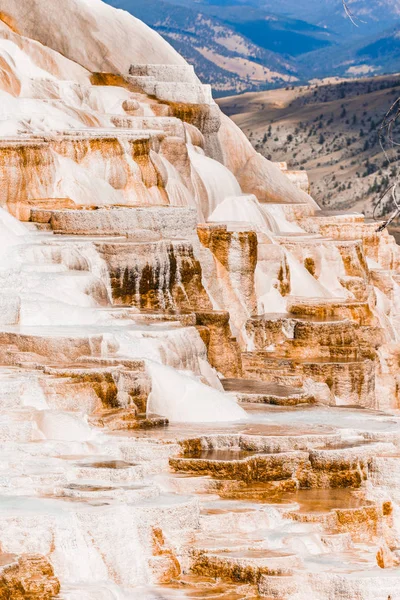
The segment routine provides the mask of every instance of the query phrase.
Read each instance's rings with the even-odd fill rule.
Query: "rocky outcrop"
[[[134,91],[142,91],[170,104],[173,115],[196,126],[205,134],[209,155],[223,162],[236,176],[244,192],[254,193],[261,202],[303,202],[315,205],[310,197],[288,183],[288,179],[282,176],[274,165],[254,151],[250,143],[232,121],[221,114],[218,108],[212,101],[210,91],[203,86],[186,63],[160,36],[145,25],[122,11],[116,11],[99,0],[89,7],[78,0],[70,0],[65,9],[68,20],[68,27],[62,27],[59,22],[60,16],[51,3],[43,0],[36,0],[27,15],[22,1],[10,2],[3,0],[2,7],[5,23],[12,21],[14,29],[23,35],[35,39],[92,72],[107,72],[126,75]],[[66,32],[72,27],[74,34],[72,38]],[[107,34],[108,30],[119,33],[115,36]],[[58,35],[51,34],[57,30]],[[71,25],[71,14],[74,21]]]
[[[99,0],[88,4],[79,0],[69,0],[62,15],[52,0],[34,0],[27,15],[23,2],[3,0],[1,6],[5,22],[12,22],[14,29],[26,37],[34,39],[65,56],[92,72],[128,73],[131,62],[169,64],[185,64],[184,59],[158,34],[143,23],[123,11],[117,11]],[[73,36],[69,35],[73,31]]]
[[[57,597],[60,590],[60,585],[58,579],[54,576],[54,572],[50,563],[45,557],[37,555],[25,555],[14,561],[12,557],[2,560],[3,566],[0,567],[0,596],[1,600],[51,600]]]
[[[191,68],[166,43],[134,19],[97,1],[68,0],[61,11],[49,0],[33,0],[28,11],[23,1],[0,0],[0,82],[4,119],[0,120],[0,525],[4,564],[0,564],[0,599],[37,600],[58,596],[72,600],[152,596],[297,599],[300,594],[312,600],[394,600],[398,597],[400,465],[399,251],[392,237],[380,234],[362,215],[321,212],[306,192],[307,178],[264,160],[234,125],[220,111]]]
[[[300,203],[311,204],[315,209],[319,208],[309,195],[291,183],[278,167],[256,152],[249,141],[231,119],[223,115],[218,136],[223,153],[224,164],[235,174],[244,192],[255,194],[261,203]]]

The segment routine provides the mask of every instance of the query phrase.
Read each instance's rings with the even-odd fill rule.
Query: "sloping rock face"
[[[49,562],[43,557],[35,555],[28,555],[21,557],[17,561],[13,562],[13,557],[5,555],[2,560],[2,565],[0,573],[0,598],[3,600],[50,600],[56,597],[60,590],[60,585],[58,581],[54,576],[53,570]]]
[[[322,213],[307,192],[307,179],[257,155],[241,132],[220,111],[191,68],[163,40],[137,20],[98,1],[69,0],[60,7],[49,1],[0,0],[0,548],[5,560],[0,567],[0,598],[12,599],[113,600],[191,598],[317,600],[394,600],[400,597],[399,465],[400,257],[396,241],[359,214]]]
[[[55,3],[50,0],[44,1],[32,1],[28,15],[23,2],[14,2],[5,0],[1,8],[6,22],[16,31],[29,38],[33,38],[93,72],[127,73],[132,62],[183,65],[185,61],[162,37],[143,23],[123,11],[117,11],[99,0],[84,2],[77,0],[68,0],[64,5],[65,9],[61,13]]]

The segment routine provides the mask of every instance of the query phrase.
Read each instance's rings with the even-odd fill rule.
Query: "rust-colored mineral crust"
[[[54,575],[53,569],[49,561],[45,557],[38,555],[24,555],[15,561],[0,568],[0,600],[51,600],[57,597],[60,590],[60,584],[58,580]]]
[[[0,379],[0,600],[103,600],[129,598],[205,598],[227,600],[400,600],[400,372],[400,253],[395,239],[359,214],[321,211],[310,196],[307,174],[264,159],[214,101],[211,89],[167,42],[134,17],[99,0],[23,0],[0,0]]]

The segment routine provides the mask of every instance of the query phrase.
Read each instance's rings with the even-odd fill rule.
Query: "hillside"
[[[291,61],[253,43],[249,39],[237,32],[233,26],[211,15],[203,14],[197,10],[189,7],[175,6],[161,0],[150,0],[145,4],[139,0],[109,0],[111,5],[128,11],[155,29],[191,63],[202,80],[212,85],[217,95],[223,93],[239,92],[244,90],[265,88],[269,85],[277,85],[297,80],[297,69]]]
[[[274,0],[247,0],[251,5],[260,6],[266,10],[272,10],[276,13],[296,18],[301,18],[320,27],[328,27],[341,35],[349,36],[352,40],[381,32],[391,26],[395,21],[400,19],[400,0],[348,0],[348,5],[354,17],[358,27],[354,27],[349,19],[344,18],[342,0],[304,0],[300,3],[293,0],[282,0],[278,3]]]
[[[387,147],[387,157],[379,144],[379,128],[385,113],[400,93],[400,82],[397,76],[380,77],[317,83],[297,88],[283,89],[222,99],[218,102],[224,112],[230,116],[250,138],[254,146],[260,153],[277,161],[287,161],[291,169],[307,169],[311,182],[311,193],[321,206],[332,208],[357,208],[371,215],[374,204],[387,185],[400,171],[400,150]],[[385,209],[390,209],[390,202]]]
[[[310,79],[317,77],[322,78],[328,76],[339,76],[354,77],[380,75],[387,73],[392,73],[400,70],[400,23],[392,24],[389,28],[377,33],[371,33],[367,23],[360,25],[368,28],[368,35],[360,38],[356,36],[352,42],[350,37],[347,43],[341,44],[333,49],[329,48],[317,51],[312,54],[312,62],[309,54],[303,55],[297,59],[297,67],[299,71],[307,74]]]
[[[400,28],[400,1],[378,0],[371,2],[364,0],[353,0],[350,5],[358,26],[354,25],[344,12],[341,0],[307,0],[300,4],[290,0],[278,3],[267,0],[160,0],[107,0],[112,6],[126,10],[155,29],[195,67],[202,81],[212,84],[216,96],[275,88],[288,83],[306,82],[315,77],[340,76],[353,77],[389,73],[400,70],[399,32]]]
[[[250,20],[248,16],[257,13],[261,16],[261,12],[270,13],[285,19],[300,20],[308,23],[308,32],[311,25],[327,30],[334,31],[338,34],[349,36],[352,40],[381,32],[393,25],[396,20],[400,20],[400,0],[348,0],[348,5],[359,27],[354,27],[350,20],[345,18],[342,0],[304,0],[300,3],[293,0],[246,0],[196,0],[195,4],[193,0],[165,0],[173,4],[192,7],[194,3],[201,12],[217,12],[224,15],[235,10],[240,15],[240,19]]]
[[[126,10],[155,29],[193,65],[202,81],[209,83],[213,86],[216,95],[269,88],[296,81],[304,76],[296,63],[296,58],[307,52],[314,51],[333,44],[333,36],[322,29],[298,19],[283,17],[257,9],[230,5],[201,5],[190,2],[183,6],[160,0],[150,0],[144,3],[139,0],[108,0],[112,6]]]

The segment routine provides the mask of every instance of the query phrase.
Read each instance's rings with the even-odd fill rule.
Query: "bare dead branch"
[[[400,143],[396,142],[393,136],[394,129],[396,124],[400,118],[400,96],[391,106],[385,115],[378,132],[379,143],[387,161],[390,163],[391,161],[385,147],[385,142],[388,142],[392,148],[395,146],[400,146]],[[380,232],[387,228],[400,214],[400,206],[397,200],[396,194],[397,188],[397,181],[388,187],[380,197],[374,207],[373,214],[374,221],[376,219],[376,212],[378,207],[382,206],[383,201],[391,191],[392,201],[396,208],[390,217],[377,228],[376,232]],[[342,0],[343,7],[346,15],[350,20],[354,26],[358,27],[357,21],[364,23],[365,22],[355,16],[350,9],[348,4],[348,0]]]
[[[376,233],[380,233],[381,232],[389,226],[397,217],[400,213],[400,209],[396,209],[388,220],[383,223],[376,229]]]
[[[383,201],[388,194],[388,193],[392,191],[393,187],[397,184],[391,184],[391,185],[387,187],[376,203],[373,210],[373,218],[374,220],[378,220],[377,216],[376,218],[376,213],[378,209],[381,205]]]
[[[378,132],[380,144],[382,149],[385,154],[387,160],[389,160],[384,146],[384,142],[387,141],[391,144],[392,147],[400,144],[394,140],[393,135],[393,130],[397,122],[400,117],[400,98],[398,98],[391,106],[385,115]]]
[[[358,27],[358,25],[356,21],[356,18],[350,10],[349,8],[346,0],[342,0],[343,7],[346,15],[350,20],[354,26]]]
[[[396,142],[393,135],[394,129],[400,118],[400,98],[397,98],[392,104],[386,113],[383,119],[378,132],[380,146],[388,163],[392,162],[387,152],[385,144],[389,144],[392,149],[395,146],[400,146],[400,143]],[[378,206],[380,206],[386,195],[391,191],[392,200],[396,208],[389,219],[378,228],[377,232],[382,231],[390,225],[394,219],[398,217],[400,213],[400,207],[396,197],[397,181],[387,189],[378,201],[374,209],[374,218]]]
[[[397,217],[400,213],[400,206],[397,199],[396,195],[397,187],[397,181],[388,187],[381,196],[376,204],[374,208],[373,215],[374,220],[376,220],[376,211],[383,201],[389,192],[391,192],[392,200],[396,208],[390,217],[379,226],[376,230],[376,232],[381,232],[389,226]]]

